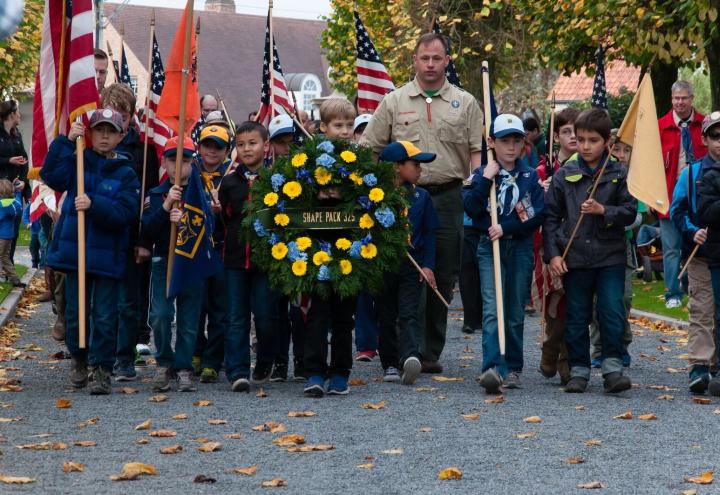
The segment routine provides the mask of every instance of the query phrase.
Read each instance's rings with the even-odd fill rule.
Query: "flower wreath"
[[[396,187],[394,165],[386,162],[375,163],[370,149],[339,140],[328,140],[321,136],[305,140],[301,147],[292,147],[290,156],[277,159],[271,168],[263,169],[252,187],[252,199],[245,225],[249,232],[253,263],[268,274],[272,285],[287,295],[310,293],[326,298],[334,291],[342,297],[356,295],[362,288],[376,293],[383,285],[383,272],[395,269],[406,256],[410,230],[407,214],[408,203],[403,188]],[[330,230],[306,224],[303,219],[324,215],[328,211],[327,216],[340,221]],[[318,197],[319,193],[335,198],[331,208],[325,207]]]

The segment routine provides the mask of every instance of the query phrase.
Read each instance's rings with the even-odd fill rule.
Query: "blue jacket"
[[[124,275],[130,228],[139,212],[139,182],[128,158],[124,155],[118,155],[114,158],[108,159],[87,148],[84,153],[84,174],[85,192],[91,201],[91,207],[86,212],[86,269],[88,274],[120,279]],[[40,176],[48,186],[58,192],[67,192],[48,252],[48,265],[56,270],[64,272],[77,270],[78,230],[78,216],[74,204],[77,193],[76,162],[75,145],[66,136],[60,136],[51,143]]]
[[[698,197],[697,192],[698,184],[706,173],[715,163],[707,154],[702,160],[698,160],[682,170],[674,187],[670,211],[670,217],[675,226],[681,234],[683,255],[687,256],[694,248],[695,244],[693,239],[696,232],[706,226],[699,220],[697,207]],[[704,244],[698,250],[697,255],[702,257],[706,256]],[[688,175],[690,169],[693,175]]]
[[[412,226],[412,236],[411,240],[412,246],[408,250],[421,267],[434,270],[436,254],[436,241],[435,230],[439,229],[440,223],[429,193],[424,188],[407,185],[408,193],[408,199],[411,204],[408,214],[408,218]]]
[[[510,173],[515,177],[519,192],[519,201],[529,200],[535,215],[522,223],[515,208],[498,216],[498,222],[503,230],[503,237],[526,238],[532,236],[536,229],[543,224],[545,213],[544,192],[536,171],[528,166],[524,161],[516,160],[515,169]],[[464,196],[464,208],[466,213],[472,220],[473,226],[486,235],[491,223],[489,208],[489,197],[492,181],[483,176],[484,165],[474,174],[470,189]],[[499,189],[502,179],[499,174],[495,178],[497,191]]]
[[[172,185],[171,181],[168,179],[156,187],[150,190],[144,204],[142,216],[142,229],[144,233],[144,237],[148,238],[152,243],[153,256],[158,256],[167,258],[169,248],[170,230],[170,224],[169,213],[162,206]]]
[[[21,202],[22,197],[20,192],[16,192],[14,198],[6,198],[0,199],[0,239],[7,240],[15,239],[15,229],[16,219],[22,212]]]

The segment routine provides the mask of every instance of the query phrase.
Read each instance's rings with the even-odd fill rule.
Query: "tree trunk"
[[[673,83],[677,81],[679,67],[677,63],[666,64],[661,62],[655,62],[651,68],[650,73],[652,78],[656,107],[659,117],[667,113],[672,108],[671,97],[671,88]]]
[[[720,32],[716,23],[712,23],[707,20],[705,30],[705,46],[708,68],[710,75],[711,107],[711,112],[720,108]],[[720,12],[720,0],[711,0],[710,6]]]

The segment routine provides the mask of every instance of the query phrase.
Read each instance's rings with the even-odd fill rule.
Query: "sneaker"
[[[270,377],[270,382],[284,382],[287,380],[288,370],[288,363],[284,362],[276,362],[273,368],[273,371]]]
[[[70,380],[72,387],[77,388],[83,388],[87,385],[88,381],[88,369],[87,362],[78,360],[72,358],[70,374]]]
[[[245,377],[241,377],[232,382],[232,391],[237,392],[249,392],[250,388],[250,384],[249,380]]]
[[[212,368],[206,367],[205,369],[204,367],[200,376],[200,382],[205,383],[216,383],[218,380],[218,372]]]
[[[588,380],[581,377],[571,377],[570,379],[564,387],[564,391],[567,393],[583,393],[587,390]]]
[[[517,389],[521,388],[520,377],[520,372],[510,372],[503,382],[502,386],[507,389]]]
[[[376,351],[362,351],[357,353],[354,359],[359,362],[372,362],[373,360],[377,355]]]
[[[593,358],[591,361],[591,367],[594,368],[598,368],[598,369],[602,367],[602,359],[600,358]]]
[[[348,379],[341,375],[333,375],[330,379],[327,394],[330,395],[348,395],[349,393]]]
[[[613,372],[604,376],[604,389],[605,393],[617,393],[622,392],[631,388],[632,384],[630,378],[624,375],[620,372]]]
[[[256,363],[255,367],[252,373],[252,381],[257,384],[264,383],[269,379],[272,373],[273,369],[273,363]]]
[[[136,351],[141,355],[151,355],[151,351],[150,347],[146,344],[141,343],[136,345]]]
[[[303,391],[305,396],[318,398],[322,397],[325,393],[325,381],[323,377],[319,375],[314,375],[309,377],[308,377],[306,385]]]
[[[402,385],[410,385],[414,384],[420,374],[421,370],[421,364],[419,359],[414,356],[406,358],[403,364],[403,370],[401,378]]]
[[[194,373],[189,370],[179,370],[177,373],[177,384],[179,392],[193,392],[198,390],[194,382]]]
[[[167,392],[170,388],[170,368],[162,366],[157,366],[155,373],[152,380],[152,390],[158,392]]]
[[[443,366],[437,361],[431,361],[423,360],[421,363],[421,373],[433,374],[442,373],[443,371]]]
[[[689,388],[692,393],[697,394],[704,394],[708,388],[711,378],[708,367],[704,366],[693,366],[690,371]]]
[[[463,326],[462,329],[462,333],[467,334],[474,334],[475,332],[475,331],[472,327],[468,326]]]
[[[196,376],[200,375],[202,371],[202,360],[201,356],[194,356],[193,355],[192,360],[193,371]]]
[[[632,359],[627,349],[625,349],[622,355],[623,368],[624,367],[628,367],[631,365]]]
[[[90,391],[90,395],[109,395],[111,392],[111,380],[110,373],[99,366],[91,368],[89,379]]]
[[[482,373],[479,379],[480,384],[486,391],[486,393],[491,394],[500,393],[500,389],[502,382],[502,378],[495,368],[490,368]]]
[[[720,377],[713,377],[710,381],[708,386],[708,390],[710,394],[710,395],[718,397],[720,397]]]
[[[666,310],[667,309],[673,309],[680,308],[682,305],[682,301],[678,298],[669,298],[665,303]]]
[[[115,380],[118,382],[124,382],[133,381],[137,378],[137,374],[134,365],[130,364],[124,365],[117,365],[115,368]]]
[[[295,381],[306,381],[306,376],[304,368],[303,360],[297,359],[294,360],[293,379]]]
[[[383,382],[396,383],[401,381],[400,373],[398,369],[394,367],[390,366],[384,370]]]

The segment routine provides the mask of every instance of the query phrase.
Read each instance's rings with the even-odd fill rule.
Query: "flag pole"
[[[115,77],[115,81],[120,82],[119,71],[117,63],[114,59],[112,49],[109,40],[106,40],[106,44],[108,52],[108,55],[110,62],[109,66],[112,66],[113,72]]]
[[[429,280],[427,276],[420,266],[408,251],[406,251],[407,258],[409,259],[415,268],[428,285],[434,292],[443,304],[449,309],[449,304],[441,294],[436,287],[432,287]]]
[[[273,30],[272,9],[273,11],[273,0],[269,0],[268,20],[269,26],[269,55],[270,59],[269,64],[269,74],[270,82],[269,80],[270,106],[270,116],[271,120],[275,116],[274,103],[274,60],[275,50]]]
[[[220,105],[225,117],[225,119],[234,136],[236,129],[234,123],[230,117],[226,107],[223,99],[218,89],[216,89],[216,92]]]
[[[185,123],[187,96],[187,89],[190,66],[190,45],[193,28],[193,18],[194,0],[188,0],[187,7],[189,16],[186,20],[184,38],[183,61],[183,67],[181,79],[181,96],[179,113],[178,134],[178,142],[176,150],[175,171],[174,185],[179,185],[181,180],[181,168],[183,157],[183,142],[185,134],[186,121]],[[166,278],[166,290],[169,291],[174,261],[174,257],[177,240],[177,225],[171,222],[170,231],[170,239],[168,253],[168,260]],[[176,203],[173,208],[177,207]]]
[[[682,269],[677,278],[677,280],[681,280],[683,276],[687,270],[692,260],[693,260],[701,245],[701,244],[697,243],[696,244],[693,250],[689,256],[685,264]]]
[[[542,287],[541,310],[540,340],[541,344],[544,342],[545,334],[546,317],[547,307],[546,308],[548,287],[547,278],[548,274],[547,265],[543,263],[541,259],[542,269]],[[553,153],[554,139],[554,128],[555,108],[556,102],[554,90],[552,96],[548,142],[547,157],[549,169],[546,166],[546,170],[551,172],[546,174],[550,178],[554,167]]]
[[[120,26],[120,32],[119,30],[120,38],[120,46],[119,57],[118,62],[120,71],[117,76],[117,81],[122,83],[121,78],[122,71],[124,70],[123,65],[122,57],[124,53],[124,22],[122,22]]]
[[[147,169],[147,160],[149,137],[149,116],[150,98],[152,82],[152,70],[153,48],[153,44],[155,36],[155,9],[152,9],[150,23],[150,38],[148,52],[148,75],[146,89],[145,126],[145,137],[143,157],[142,175],[140,197],[140,210],[139,215],[140,219],[138,232],[142,232],[142,225],[141,221],[145,198],[146,179]]]
[[[498,335],[500,354],[505,356],[505,331],[503,294],[501,272],[499,239],[495,239],[492,243],[493,253],[495,296],[496,300],[497,316]],[[490,128],[492,125],[492,116],[490,100],[490,89],[489,66],[488,61],[482,61],[482,68],[483,92],[485,119],[485,138],[488,139],[490,135]],[[498,225],[496,188],[494,178],[493,178],[489,196],[490,204],[491,225]],[[488,162],[492,152],[488,145]]]
[[[77,275],[78,279],[78,309],[79,349],[86,349],[86,321],[86,251],[85,210],[78,210],[77,215],[78,247],[78,271]],[[76,159],[77,197],[81,196],[85,194],[84,175],[84,155],[85,145],[84,136],[82,135],[76,139]],[[82,122],[79,116],[76,122]]]

